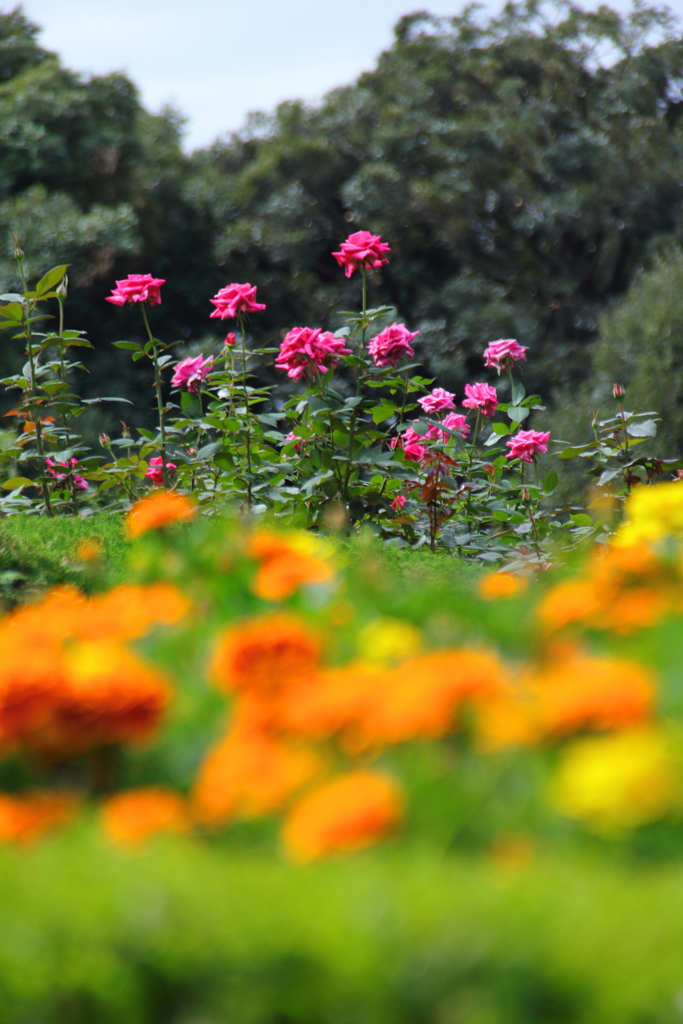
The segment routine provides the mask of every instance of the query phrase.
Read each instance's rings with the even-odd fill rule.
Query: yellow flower
[[[152,529],[156,529],[176,522],[189,520],[195,516],[197,510],[195,506],[188,498],[173,491],[157,490],[147,496],[133,506],[126,518],[126,529],[129,536],[133,539]]]
[[[625,547],[640,543],[655,543],[667,537],[683,537],[683,487],[681,482],[675,481],[647,487],[639,487],[630,495],[626,507],[626,517],[613,542],[616,547]]]
[[[366,660],[383,664],[403,660],[419,653],[422,647],[422,638],[419,630],[408,622],[388,617],[382,617],[369,622],[359,633],[357,644],[359,653]]]
[[[556,808],[563,814],[580,820],[597,831],[612,832],[635,827],[661,818],[681,805],[681,781],[666,734],[653,728],[642,728],[607,736],[587,738],[576,741],[567,749],[551,787],[551,797]]]

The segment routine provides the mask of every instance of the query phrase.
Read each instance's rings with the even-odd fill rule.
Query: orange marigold
[[[524,590],[528,585],[528,580],[524,577],[508,572],[495,571],[486,574],[479,583],[478,590],[481,597],[490,601],[509,598]]]
[[[260,562],[253,585],[254,592],[264,600],[280,601],[288,597],[304,584],[327,582],[333,575],[333,569],[324,545],[320,539],[305,531],[292,531],[286,535],[265,529],[257,530],[250,538],[247,547],[248,554]]]
[[[415,738],[433,738],[444,735],[453,728],[456,711],[463,701],[478,701],[491,699],[504,690],[507,680],[499,659],[489,652],[463,648],[451,650],[439,650],[408,660],[396,669],[378,676],[359,725],[359,738],[367,745],[403,742]]]
[[[217,685],[222,689],[252,694],[264,698],[275,698],[290,687],[308,679],[318,668],[321,652],[320,640],[303,620],[285,612],[259,616],[226,629],[217,643],[212,663],[211,673]]]
[[[239,724],[207,754],[196,781],[193,796],[196,819],[208,825],[217,826],[234,817],[248,818],[267,814],[278,809],[299,789],[319,773],[321,765],[319,757],[307,748],[285,743],[258,729]]]
[[[186,615],[190,607],[190,603],[175,586],[164,582],[147,585],[121,585],[91,599],[87,602],[86,615],[81,618],[73,634],[84,639],[136,639],[145,635],[155,624],[166,625],[176,624]]]
[[[158,786],[151,786],[118,793],[105,800],[101,812],[103,829],[108,838],[117,845],[129,848],[137,847],[153,836],[162,833],[183,833],[190,829],[190,819],[185,798],[173,790]]]
[[[53,717],[50,729],[37,745],[58,753],[69,754],[92,748],[101,744],[144,741],[159,724],[171,697],[172,690],[167,678],[125,647],[112,641],[75,642],[65,654],[65,692]]]
[[[11,796],[0,793],[0,843],[16,843],[26,845],[36,841],[49,832],[66,824],[74,818],[80,805],[80,799],[76,794],[65,792],[37,791],[20,796]]]
[[[193,518],[197,511],[196,506],[186,497],[174,491],[156,490],[134,505],[126,517],[126,531],[133,540],[148,531]]]
[[[642,723],[650,716],[656,690],[654,675],[643,666],[624,658],[579,656],[549,668],[537,675],[530,684],[537,698],[540,722],[545,732],[552,734],[568,733],[582,729],[619,729]]]
[[[362,770],[343,775],[323,784],[303,797],[294,807],[286,819],[283,829],[283,842],[293,859],[305,863],[335,852],[345,853],[355,851],[371,845],[395,830],[402,821],[404,806],[401,790],[393,779],[384,773]]]

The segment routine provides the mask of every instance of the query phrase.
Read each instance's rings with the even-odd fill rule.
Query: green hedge
[[[404,843],[341,861],[299,869],[272,857],[194,841],[160,841],[143,853],[130,856],[109,848],[88,825],[27,851],[0,851],[0,1024],[419,1024],[668,1024],[680,1020],[683,983],[683,868],[622,867],[584,855],[560,858],[541,854],[528,867],[505,868],[489,860],[446,856],[429,847]]]

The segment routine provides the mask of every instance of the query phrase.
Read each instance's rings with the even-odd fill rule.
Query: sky
[[[170,102],[188,118],[185,146],[189,150],[211,143],[216,137],[240,127],[251,110],[271,110],[282,100],[300,98],[314,102],[332,88],[353,81],[360,72],[371,69],[379,53],[391,44],[393,26],[401,15],[425,8],[436,14],[459,14],[463,0],[279,0],[167,0],[148,3],[134,0],[23,0],[25,15],[42,27],[41,44],[59,53],[67,67],[86,73],[126,72],[139,87],[145,106],[153,112]],[[673,0],[668,6],[683,19],[683,0]],[[611,0],[611,6],[627,11],[629,0]],[[597,0],[586,0],[585,7],[597,7]],[[492,11],[501,5],[495,0],[488,0]]]

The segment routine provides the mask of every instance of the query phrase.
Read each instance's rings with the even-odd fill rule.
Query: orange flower
[[[188,612],[191,604],[174,585],[163,583],[147,585],[120,585],[87,601],[86,615],[81,617],[72,634],[84,639],[135,639],[146,635],[155,624],[171,625],[180,621]]]
[[[153,836],[162,833],[182,833],[189,830],[190,822],[185,799],[177,792],[163,787],[151,786],[118,793],[106,800],[101,811],[102,823],[105,833],[111,842],[123,847],[132,848],[140,845]]]
[[[283,830],[283,839],[286,849],[295,860],[305,863],[335,852],[351,852],[371,845],[395,830],[403,818],[403,797],[397,784],[389,775],[371,771],[357,771],[333,779],[305,795],[294,807],[286,819]]]
[[[76,815],[80,802],[78,796],[72,793],[61,792],[38,791],[21,796],[0,795],[0,843],[31,844],[50,831],[67,823]]]
[[[509,598],[526,589],[528,582],[526,578],[507,572],[494,571],[486,574],[480,581],[478,589],[480,596],[490,601]]]
[[[388,671],[379,676],[371,691],[371,699],[359,725],[359,738],[367,745],[402,742],[416,738],[433,738],[444,735],[454,727],[454,715],[463,701],[489,699],[498,695],[505,688],[506,678],[498,658],[488,652],[463,648],[452,650],[440,650],[410,659],[393,671]]]
[[[97,537],[91,537],[80,540],[76,546],[74,554],[76,559],[87,563],[97,561],[102,554],[103,548],[102,542]]]
[[[363,721],[378,689],[384,691],[388,688],[387,675],[390,679],[394,676],[376,664],[360,661],[355,661],[342,666],[326,669],[311,677],[301,685],[284,695],[274,723],[284,730],[295,734],[323,739],[351,728],[357,733],[359,723]]]
[[[171,697],[171,686],[164,676],[126,648],[112,641],[81,641],[73,644],[65,654],[65,692],[54,715],[50,731],[37,743],[40,747],[59,753],[73,753],[92,748],[101,744],[144,741],[159,724]]]
[[[642,723],[651,713],[656,687],[653,675],[643,666],[623,658],[579,656],[541,672],[531,682],[531,688],[537,697],[541,725],[546,732],[552,734],[568,733],[582,729],[619,729]]]
[[[603,598],[599,588],[591,580],[581,579],[573,579],[558,583],[545,594],[537,609],[538,618],[545,627],[551,630],[561,629],[569,625],[594,621],[603,608]]]
[[[29,740],[39,735],[49,727],[56,710],[60,706],[65,694],[65,677],[59,651],[48,643],[35,643],[31,646],[16,647],[3,644],[2,662],[0,666],[0,747],[10,751],[19,743]]]
[[[129,536],[134,539],[151,529],[157,529],[181,521],[186,521],[194,517],[197,511],[196,507],[188,498],[173,491],[157,490],[147,496],[133,506],[126,518],[126,529]]]
[[[333,569],[327,557],[323,543],[316,537],[305,531],[292,531],[288,534],[280,534],[263,529],[257,531],[250,537],[247,550],[251,557],[261,562],[253,584],[254,592],[264,600],[280,601],[288,597],[304,584],[327,582],[333,575]]]
[[[211,826],[219,825],[234,817],[248,818],[267,814],[279,808],[299,789],[320,771],[320,759],[307,748],[287,744],[256,728],[238,722],[237,726],[208,753],[201,767],[194,789],[194,803],[197,820]]]
[[[226,630],[219,639],[214,654],[211,673],[219,688],[231,691],[235,690],[265,698],[275,698],[290,687],[310,677],[318,667],[321,653],[319,640],[304,621],[288,613],[274,613],[251,619]]]
[[[539,737],[539,730],[536,709],[529,701],[521,699],[521,695],[511,692],[482,703],[477,709],[475,730],[477,746],[482,753],[492,753],[513,746],[526,746],[535,743]]]

